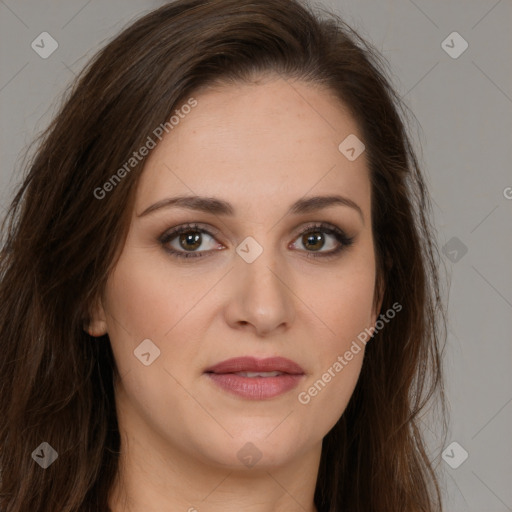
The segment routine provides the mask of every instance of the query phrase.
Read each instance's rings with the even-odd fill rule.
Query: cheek
[[[298,407],[304,408],[303,415],[314,419],[318,430],[317,434],[325,435],[338,421],[348,404],[358,380],[363,362],[366,341],[370,339],[364,330],[370,326],[371,294],[369,299],[362,288],[358,288],[359,295],[352,292],[348,287],[323,309],[325,323],[330,329],[311,337],[316,340],[314,344],[314,360],[313,371],[297,394]],[[374,289],[369,287],[370,292]]]
[[[374,288],[375,288],[375,271],[373,259],[368,251],[363,255],[354,255],[346,265],[341,265],[330,273],[320,272],[314,277],[307,276],[303,277],[303,296],[307,298],[307,304],[319,319],[317,325],[326,331],[322,345],[327,353],[331,353],[341,350],[362,331],[372,325]]]
[[[134,356],[134,352],[144,340],[150,340],[163,354],[165,334],[174,326],[185,313],[184,309],[187,301],[183,295],[182,287],[170,281],[158,266],[148,266],[148,258],[137,257],[137,252],[122,256],[107,283],[105,295],[107,307],[105,311],[108,325],[108,332],[116,362],[121,374],[134,367],[138,368],[141,364]]]
[[[124,331],[130,333],[134,339],[149,337],[161,339],[181,320],[194,305],[198,303],[208,288],[214,281],[212,277],[204,276],[200,279],[189,277],[183,272],[169,272],[169,265],[162,264],[158,259],[148,257],[143,251],[139,253],[133,251],[119,261],[108,282],[106,297],[110,312],[115,318],[113,328],[118,332],[120,323],[125,327]]]
[[[340,361],[337,354],[333,354],[328,364],[323,367],[322,371],[314,375],[299,392],[297,398],[299,413],[305,418],[309,418],[313,422],[309,426],[311,432],[305,436],[315,437],[319,440],[331,430],[343,414],[351,398],[359,377],[363,359],[364,347],[363,346],[357,354],[353,355],[350,361],[345,360],[340,353]],[[304,424],[311,423],[311,421],[302,423]]]
[[[332,428],[344,411],[356,386],[363,363],[365,344],[370,338],[369,331],[364,331],[372,326],[372,311],[375,275],[373,259],[369,256],[360,258],[349,266],[341,266],[337,272],[331,274],[328,278],[319,276],[314,280],[316,293],[307,295],[310,299],[308,304],[318,317],[316,335],[312,334],[316,363],[310,376],[299,391],[297,399],[300,406],[305,408],[305,413],[317,418],[318,424],[322,425],[325,432]]]

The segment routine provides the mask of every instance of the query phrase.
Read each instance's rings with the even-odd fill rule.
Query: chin
[[[273,430],[266,427],[269,422],[265,422],[265,428],[260,429],[255,427],[246,430],[242,430],[230,437],[226,434],[212,437],[211,432],[207,433],[200,444],[195,446],[195,451],[205,463],[231,470],[250,469],[267,469],[279,467],[292,462],[299,452],[303,452],[306,448],[290,429],[284,430],[279,433],[268,434]],[[210,442],[205,443],[206,436],[210,437]],[[274,428],[279,423],[274,423]]]

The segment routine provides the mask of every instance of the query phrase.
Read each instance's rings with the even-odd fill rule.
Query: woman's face
[[[205,90],[194,96],[198,104],[182,117],[150,154],[139,183],[129,234],[120,258],[107,283],[104,300],[94,316],[93,330],[108,333],[120,375],[115,389],[120,426],[149,451],[172,455],[174,460],[193,460],[231,468],[257,463],[261,468],[293,463],[310,454],[320,455],[321,441],[343,413],[355,387],[363,360],[364,344],[356,354],[353,343],[361,332],[375,324],[377,310],[373,311],[375,264],[371,222],[369,173],[364,152],[354,161],[351,140],[338,147],[351,134],[363,139],[355,122],[327,91],[299,82],[291,83],[277,77],[270,81]],[[351,244],[337,235],[337,229],[353,240]],[[171,234],[174,229],[189,224],[183,233]],[[175,197],[191,198],[172,203]],[[343,200],[324,200],[338,195]]]

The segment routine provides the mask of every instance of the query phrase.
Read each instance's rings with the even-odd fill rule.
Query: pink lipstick
[[[297,386],[304,375],[304,370],[296,363],[286,358],[278,357],[259,359],[252,357],[238,357],[221,362],[205,370],[208,377],[217,385],[226,391],[246,399],[255,400],[269,399],[283,394]]]

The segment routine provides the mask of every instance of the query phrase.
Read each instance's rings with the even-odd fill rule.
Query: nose
[[[225,310],[226,321],[234,329],[250,331],[259,336],[267,336],[274,332],[281,333],[290,328],[293,323],[295,316],[293,285],[290,281],[290,276],[282,264],[278,264],[275,253],[271,249],[264,250],[255,261],[249,263],[237,255],[235,262],[235,267],[230,273],[230,293]]]

